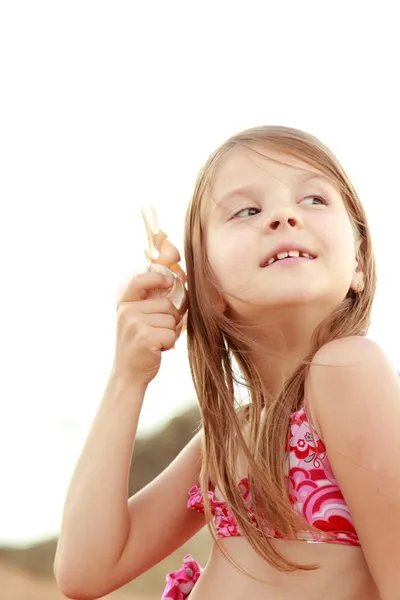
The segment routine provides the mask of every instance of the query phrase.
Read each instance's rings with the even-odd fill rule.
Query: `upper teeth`
[[[270,259],[269,259],[267,264],[269,265],[276,261],[277,260],[283,259],[289,257],[297,257],[301,256],[307,258],[313,258],[308,253],[304,252],[300,252],[297,250],[292,250],[288,252],[281,252],[276,255]]]

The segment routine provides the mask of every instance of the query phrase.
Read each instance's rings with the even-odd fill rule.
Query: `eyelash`
[[[327,206],[331,203],[330,202],[325,196],[321,195],[316,195],[312,194],[312,195],[305,196],[302,200],[309,199],[307,198],[312,198],[320,200],[323,204],[323,205]],[[260,211],[260,209],[256,207],[252,206],[248,206],[241,209],[232,215],[231,219],[240,218],[238,215],[243,212],[247,210],[256,210]],[[249,218],[257,215],[251,215],[247,218]]]
[[[324,196],[320,194],[316,195],[312,194],[313,195],[305,196],[303,199],[303,200],[309,198],[315,198],[321,201],[325,205],[329,205],[330,203],[329,199]]]

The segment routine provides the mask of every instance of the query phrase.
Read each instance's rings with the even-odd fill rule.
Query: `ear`
[[[356,249],[355,268],[352,279],[351,285],[351,289],[357,293],[359,293],[363,291],[365,284],[364,265],[360,253],[360,247],[362,240],[359,239],[356,243]]]
[[[365,284],[365,280],[364,273],[362,272],[356,272],[353,276],[351,284],[351,289],[357,293],[363,292]]]

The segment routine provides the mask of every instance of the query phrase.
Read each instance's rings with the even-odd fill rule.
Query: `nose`
[[[266,232],[274,231],[280,229],[292,228],[301,229],[303,228],[303,223],[301,219],[295,212],[292,207],[280,207],[273,210],[270,215],[266,223],[265,228]]]

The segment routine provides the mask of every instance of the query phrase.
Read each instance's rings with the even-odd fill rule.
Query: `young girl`
[[[189,556],[181,570],[168,576],[163,598],[199,600],[294,600],[393,600],[400,597],[400,447],[396,440],[400,430],[400,386],[397,374],[378,345],[366,338],[375,288],[375,266],[366,217],[355,190],[337,160],[323,144],[308,134],[284,127],[260,127],[232,137],[215,152],[201,170],[187,214],[185,240],[188,298],[187,334],[190,363],[202,416],[202,429],[165,472],[127,501],[127,481],[138,421],[147,386],[158,373],[162,352],[174,347],[180,315],[168,297],[148,297],[152,290],[168,289],[172,283],[158,272],[147,272],[132,278],[119,301],[116,352],[108,386],[72,479],[67,497],[55,565],[58,583],[66,597],[89,600],[103,596],[144,573],[208,524],[215,541],[208,564],[203,571]],[[241,405],[237,399],[237,381],[248,388],[249,403]]]

